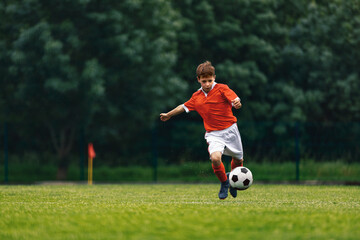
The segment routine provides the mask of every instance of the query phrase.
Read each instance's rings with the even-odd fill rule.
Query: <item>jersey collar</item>
[[[197,90],[201,90],[205,95],[207,98],[208,93],[205,92],[202,88],[202,87]],[[217,83],[216,84],[215,80],[209,92],[210,94],[210,91],[214,88]]]

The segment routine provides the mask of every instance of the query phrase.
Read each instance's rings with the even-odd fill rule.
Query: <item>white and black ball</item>
[[[238,190],[245,190],[251,186],[253,182],[253,177],[252,173],[248,168],[244,167],[237,167],[231,171],[229,175],[229,180],[231,187],[232,187]]]

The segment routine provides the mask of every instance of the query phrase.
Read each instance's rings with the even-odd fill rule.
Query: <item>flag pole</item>
[[[92,181],[93,169],[93,160],[90,156],[88,159],[88,185],[92,185]]]
[[[94,159],[96,155],[94,150],[93,145],[94,144],[90,143],[88,145],[88,185],[92,185],[93,181],[93,157]]]

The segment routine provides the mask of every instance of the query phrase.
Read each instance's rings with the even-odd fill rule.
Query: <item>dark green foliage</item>
[[[0,70],[5,73],[1,81],[1,86],[8,86],[2,91],[0,104],[8,109],[0,113],[4,120],[18,119],[17,126],[26,122],[30,127],[24,126],[18,134],[22,137],[41,133],[42,139],[51,139],[58,155],[60,167],[66,168],[69,164],[69,153],[73,146],[76,136],[81,128],[96,129],[87,131],[89,139],[98,140],[100,145],[111,143],[118,147],[116,152],[120,154],[128,149],[128,143],[135,142],[147,132],[162,106],[172,106],[182,91],[186,87],[171,69],[176,60],[176,46],[177,14],[171,8],[167,1],[129,1],[125,2],[111,1],[45,1],[36,0],[27,2],[17,1],[2,5],[1,30],[10,34],[2,34],[0,45],[5,50],[0,57],[5,63]]]
[[[360,34],[359,30],[360,24],[360,1],[328,1],[316,3],[315,1],[308,5],[307,14],[301,17],[297,23],[292,27],[289,35],[291,42],[284,49],[284,77],[286,77],[285,89],[296,102],[294,103],[304,116],[304,119],[311,121],[360,121],[360,97],[359,93],[360,85],[360,72],[357,64],[360,60],[359,43],[360,45]],[[296,99],[293,95],[297,95]]]
[[[15,0],[0,2],[0,122],[9,122],[9,148],[21,156],[25,152],[56,152],[58,166],[65,169],[77,158],[71,157],[85,151],[85,142],[93,141],[99,158],[110,166],[139,164],[151,166],[153,156],[158,154],[164,163],[181,163],[191,160],[207,160],[206,146],[202,134],[201,119],[194,113],[172,119],[173,123],[158,124],[158,115],[186,101],[199,87],[194,72],[198,64],[206,60],[212,61],[216,68],[217,82],[228,84],[242,99],[243,109],[234,111],[238,119],[247,154],[255,159],[272,156],[286,160],[293,152],[294,122],[348,123],[360,121],[360,81],[359,76],[360,0],[332,0],[328,1],[292,0],[245,0],[227,1],[203,0],[169,1],[163,0],[113,1],[77,0],[71,1]],[[301,131],[302,154],[324,158],[307,145],[313,131],[306,123]],[[349,143],[358,140],[358,124],[350,124],[345,127],[336,128],[343,141]],[[341,157],[355,161],[359,148],[351,147]],[[325,126],[316,133],[327,135]],[[276,149],[269,147],[271,141],[275,142]],[[336,137],[332,136],[332,142],[341,142]]]

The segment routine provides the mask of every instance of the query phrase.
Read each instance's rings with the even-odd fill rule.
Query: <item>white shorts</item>
[[[238,159],[243,159],[243,150],[241,138],[236,122],[231,126],[223,130],[217,131],[206,132],[205,137],[206,140],[209,146],[208,149],[210,155],[215,152],[221,152],[222,154],[237,158]]]

